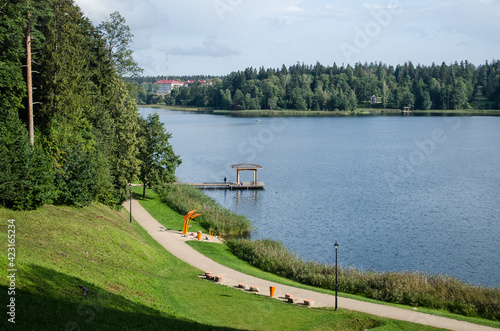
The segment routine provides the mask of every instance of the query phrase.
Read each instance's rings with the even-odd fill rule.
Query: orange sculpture
[[[202,214],[193,214],[197,211],[195,210],[191,210],[184,216],[183,217],[184,221],[182,234],[185,235],[186,235],[189,229],[190,224],[191,220],[201,215]]]

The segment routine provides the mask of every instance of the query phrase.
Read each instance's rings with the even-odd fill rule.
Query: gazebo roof
[[[251,170],[262,169],[262,166],[257,164],[253,164],[246,163],[242,164],[236,164],[232,165],[232,169],[245,170]]]

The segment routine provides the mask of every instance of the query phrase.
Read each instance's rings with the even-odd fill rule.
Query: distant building
[[[191,80],[188,81],[182,82],[183,86],[188,87],[195,83],[196,82],[197,82],[201,85],[210,84],[211,86],[212,82],[208,82],[204,80],[199,80],[197,81]]]
[[[195,81],[193,80],[188,80],[190,81],[186,81],[182,82],[182,83],[184,87],[188,87],[192,85]]]
[[[181,82],[174,80],[160,80],[156,82],[153,84],[157,84],[159,86],[157,92],[155,93],[162,94],[168,94],[174,89],[185,85]]]
[[[174,80],[160,80],[154,83],[159,86],[156,93],[159,94],[167,94],[171,92],[174,88],[183,87],[188,87],[195,83],[195,82],[199,82],[200,85],[210,84],[211,86],[212,82],[208,82],[204,80],[202,80],[196,81],[192,80],[181,82]]]

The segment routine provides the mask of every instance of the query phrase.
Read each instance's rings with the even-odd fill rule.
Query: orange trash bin
[[[275,293],[275,289],[277,289],[273,286],[270,286],[270,297],[274,297]]]

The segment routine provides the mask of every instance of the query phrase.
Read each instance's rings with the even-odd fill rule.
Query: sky
[[[378,62],[395,65],[410,61],[415,65],[419,64],[426,65],[467,61],[477,65],[500,58],[500,0],[457,0],[453,1],[429,0],[412,1],[406,0],[344,1],[338,0],[134,0],[74,0],[85,15],[96,25],[109,18],[110,13],[117,11],[124,17],[134,36],[132,47],[134,58],[144,70],[143,76],[224,75],[250,67],[279,68],[283,65],[288,66],[298,63],[332,65]]]

